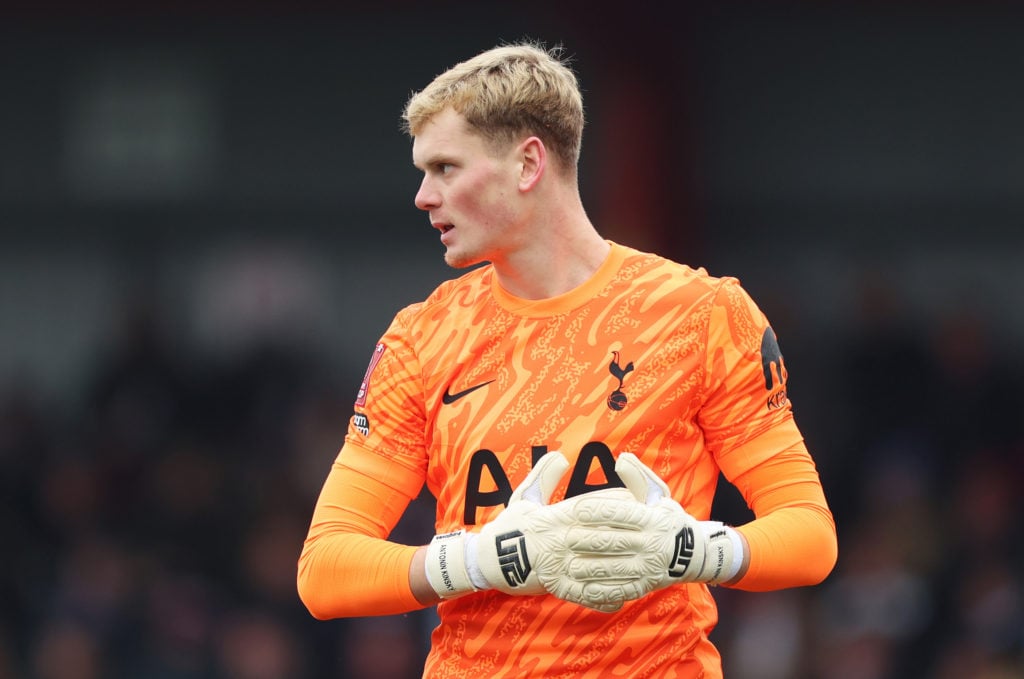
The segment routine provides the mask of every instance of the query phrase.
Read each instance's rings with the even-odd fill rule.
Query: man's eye
[[[454,170],[454,165],[447,163],[439,163],[437,166],[438,171],[442,174],[448,174],[453,168]]]

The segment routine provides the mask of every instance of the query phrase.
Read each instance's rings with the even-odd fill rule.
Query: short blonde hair
[[[548,49],[536,42],[523,42],[493,48],[454,66],[435,78],[426,88],[410,96],[403,113],[403,129],[413,137],[437,114],[450,107],[460,114],[489,142],[502,145],[514,142],[517,137],[525,134],[538,136],[558,159],[567,171],[575,172],[579,160],[584,122],[582,97],[576,76],[562,57],[562,47]]]

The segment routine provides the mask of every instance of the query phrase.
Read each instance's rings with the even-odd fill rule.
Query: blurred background
[[[588,114],[580,179],[591,217],[607,237],[741,280],[772,320],[787,360],[792,400],[836,514],[841,562],[823,586],[768,594],[716,590],[722,621],[715,633],[730,679],[1024,678],[1024,527],[1020,489],[1024,478],[1024,39],[1024,5],[1007,2],[721,2],[699,9],[592,3],[353,2],[332,10],[308,4],[156,3],[142,9],[126,3],[36,4],[0,14],[0,679],[287,679],[419,677],[432,613],[324,622],[311,619],[295,596],[295,564],[317,493],[344,436],[355,393],[374,344],[395,312],[449,277],[435,233],[412,203],[418,180],[398,118],[408,95],[450,65],[496,44],[528,37],[566,46],[583,84]],[[395,539],[422,543],[433,532],[430,499],[421,498],[396,532]],[[715,513],[722,520],[745,521],[743,502],[724,485]]]

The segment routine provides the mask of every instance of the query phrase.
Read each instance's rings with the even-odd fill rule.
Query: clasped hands
[[[735,531],[719,522],[695,520],[672,498],[665,483],[632,453],[620,453],[614,468],[626,487],[602,489],[549,504],[553,492],[570,465],[559,451],[547,453],[512,494],[505,509],[477,533],[462,531],[436,536],[428,547],[425,565],[428,582],[443,599],[492,588],[513,595],[549,595],[604,612],[618,611],[624,603],[675,583],[692,582],[721,583],[735,577],[743,558],[743,542]]]

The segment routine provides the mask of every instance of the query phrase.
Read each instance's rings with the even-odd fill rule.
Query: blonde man
[[[325,481],[299,562],[299,595],[316,618],[393,614],[437,604],[440,623],[434,632],[424,677],[721,677],[721,660],[708,635],[718,619],[709,584],[762,591],[818,583],[832,570],[837,554],[835,524],[786,395],[787,372],[773,329],[738,282],[607,241],[588,219],[576,179],[585,116],[578,82],[558,52],[525,42],[491,49],[441,74],[408,102],[403,118],[413,141],[413,163],[424,175],[414,201],[440,235],[448,265],[459,268],[487,263],[438,287],[426,300],[401,310],[372,353],[345,442]],[[387,541],[390,531],[425,483],[437,500],[436,537],[428,546],[406,546]],[[719,472],[739,489],[756,518],[733,528],[709,519]]]

